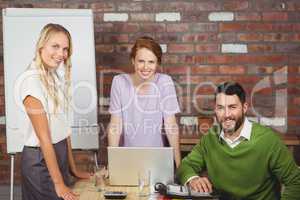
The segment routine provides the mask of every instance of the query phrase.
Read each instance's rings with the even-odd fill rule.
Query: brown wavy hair
[[[134,59],[136,56],[137,51],[142,48],[146,48],[154,53],[157,58],[158,64],[161,64],[162,56],[162,50],[159,44],[152,38],[147,36],[143,36],[143,37],[138,38],[135,43],[131,50],[130,57],[132,59]]]

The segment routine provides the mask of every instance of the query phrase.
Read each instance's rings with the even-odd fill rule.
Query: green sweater
[[[178,176],[181,182],[185,183],[190,177],[198,175],[202,171],[207,170],[209,180],[210,180],[217,192],[227,199],[234,200],[242,199],[253,200],[272,200],[279,199],[278,183],[282,183],[285,187],[284,191],[281,195],[281,200],[300,200],[300,169],[296,164],[291,154],[278,135],[269,128],[253,123],[250,140],[244,140],[234,148],[229,147],[226,142],[221,139],[217,133],[217,127],[211,128],[207,135],[203,136],[198,144],[193,148],[192,152],[183,159],[178,171]]]

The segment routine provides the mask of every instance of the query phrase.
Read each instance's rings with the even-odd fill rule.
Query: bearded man
[[[206,135],[202,136],[199,142],[187,156],[183,160],[177,172],[181,183],[189,185],[192,190],[203,192],[212,192],[213,190],[220,194],[220,199],[233,200],[275,200],[279,199],[290,200],[300,200],[300,169],[296,164],[291,154],[278,135],[270,128],[266,127],[254,122],[249,121],[245,115],[248,108],[245,91],[240,84],[233,82],[225,82],[217,87],[215,95],[215,113],[218,125],[211,128]],[[199,176],[202,171],[207,171],[207,176]],[[278,189],[280,184],[284,186],[284,190]]]

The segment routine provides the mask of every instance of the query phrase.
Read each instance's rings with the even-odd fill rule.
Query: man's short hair
[[[223,93],[227,95],[237,95],[241,103],[244,104],[246,101],[246,94],[244,90],[240,84],[236,82],[225,82],[219,85],[218,86],[215,94],[215,98],[219,93]]]

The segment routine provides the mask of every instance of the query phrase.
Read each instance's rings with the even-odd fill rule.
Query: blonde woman
[[[70,78],[72,46],[71,35],[64,27],[58,24],[47,24],[41,31],[36,47],[35,57],[28,68],[21,76],[25,77],[20,90],[20,98],[27,114],[24,120],[27,124],[24,128],[24,133],[25,145],[22,152],[21,165],[22,187],[22,200],[54,200],[62,199],[71,200],[78,199],[68,186],[68,175],[69,169],[74,176],[80,178],[89,178],[91,174],[77,170],[73,157],[70,138],[71,130],[69,126],[68,115],[70,96]],[[58,73],[58,69],[62,69],[63,73]]]

